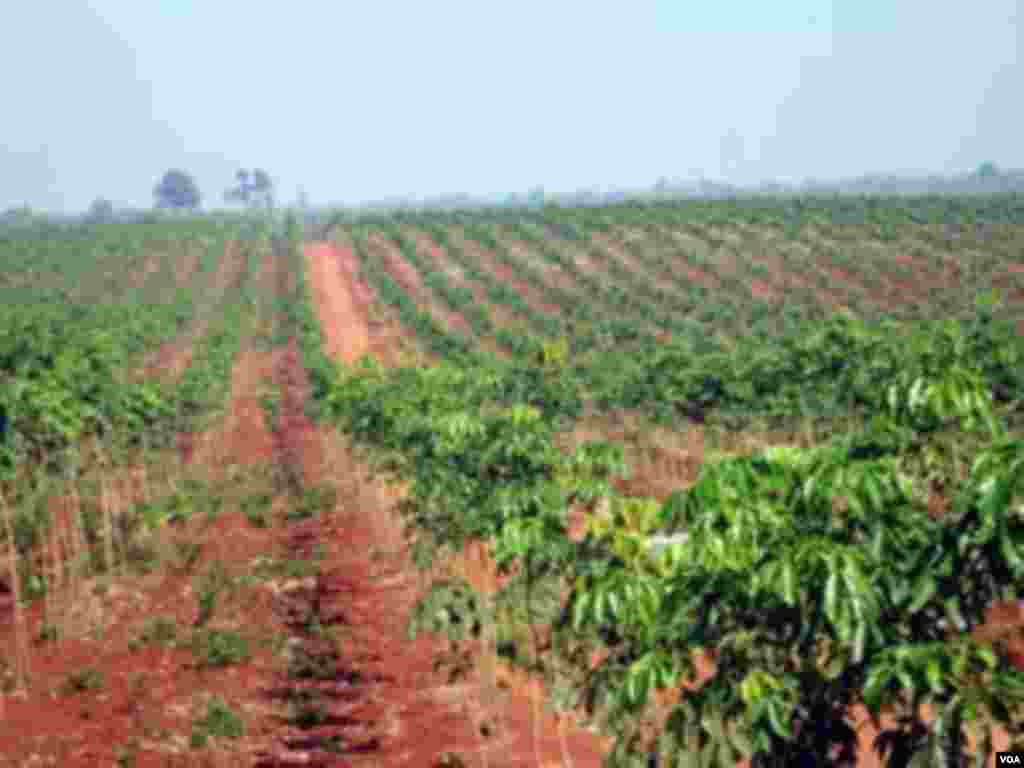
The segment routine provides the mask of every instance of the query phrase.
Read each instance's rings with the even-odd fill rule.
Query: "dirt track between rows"
[[[308,246],[305,251],[308,273],[311,279],[311,287],[327,348],[326,352],[331,358],[346,362],[353,362],[369,350],[369,339],[366,318],[356,311],[357,297],[348,284],[349,275],[344,272],[341,257],[337,250],[329,243],[316,243]]]

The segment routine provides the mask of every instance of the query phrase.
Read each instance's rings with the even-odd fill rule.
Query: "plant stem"
[[[27,691],[30,672],[30,661],[27,642],[25,622],[21,604],[21,593],[17,562],[17,556],[12,519],[12,513],[4,495],[0,491],[0,506],[3,510],[4,523],[9,547],[9,567],[11,575],[11,587],[12,593],[15,630],[15,661],[16,689],[21,688]]]

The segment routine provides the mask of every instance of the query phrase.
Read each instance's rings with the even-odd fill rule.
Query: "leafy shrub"
[[[208,703],[205,715],[194,722],[190,743],[193,749],[198,749],[206,746],[210,738],[240,739],[245,733],[245,722],[221,698],[213,696]]]
[[[416,532],[424,566],[438,552],[476,539],[492,543],[499,568],[513,576],[503,593],[490,600],[458,581],[440,580],[414,611],[410,631],[444,632],[455,646],[478,637],[499,612],[532,624],[555,620],[552,665],[578,683],[581,701],[602,718],[617,742],[609,764],[631,765],[651,746],[640,739],[654,689],[674,687],[695,672],[694,652],[716,648],[717,674],[681,697],[660,734],[660,750],[671,759],[689,756],[705,765],[730,766],[746,756],[756,767],[848,763],[857,743],[846,714],[860,704],[874,714],[890,709],[900,717],[878,745],[920,760],[963,757],[969,731],[982,741],[993,726],[1020,733],[1024,680],[1004,650],[969,639],[947,642],[949,628],[966,633],[1000,600],[1015,599],[1024,580],[1024,443],[1008,438],[996,415],[991,374],[979,362],[963,329],[953,324],[896,333],[893,326],[870,327],[842,316],[807,335],[786,340],[785,354],[745,347],[735,355],[698,356],[683,347],[667,350],[633,404],[661,399],[734,414],[763,399],[784,412],[806,407],[808,390],[832,405],[871,413],[866,427],[812,450],[772,449],[753,457],[727,457],[707,463],[696,485],[661,502],[615,498],[610,479],[624,470],[620,451],[590,447],[568,456],[557,449],[553,425],[538,408],[503,405],[503,372],[493,367],[384,371],[370,362],[341,372],[324,410],[380,454],[411,490],[400,510]],[[984,443],[946,516],[936,520],[909,469],[940,436],[953,430]],[[583,540],[568,537],[567,506],[612,497],[611,511],[593,513]],[[596,671],[588,666],[593,649],[607,652]],[[921,703],[930,704],[936,719],[922,720]]]
[[[140,635],[132,641],[133,649],[146,645],[154,644],[166,648],[174,647],[177,641],[178,629],[177,622],[173,617],[157,616],[147,621]]]
[[[269,525],[273,498],[271,493],[264,492],[247,496],[241,501],[241,509],[250,524],[255,527],[264,528]]]
[[[287,512],[287,519],[292,521],[305,519],[313,517],[324,511],[333,509],[337,504],[337,491],[335,487],[324,485],[319,485],[310,487],[305,487],[300,497],[294,502],[294,506]]]
[[[328,711],[322,701],[323,694],[313,688],[312,690],[299,690],[291,697],[291,721],[296,727],[306,730],[322,725],[327,721]]]
[[[192,639],[192,651],[198,658],[199,665],[203,667],[218,668],[247,662],[251,657],[248,640],[235,631],[210,629],[194,632]]]
[[[210,566],[202,578],[198,582],[196,591],[198,595],[199,611],[195,626],[202,626],[212,618],[218,597],[226,590],[234,590],[234,582],[221,561],[215,561]]]
[[[104,674],[99,670],[93,667],[87,667],[87,668],[71,673],[62,686],[61,690],[64,695],[68,695],[104,689],[106,682]]]

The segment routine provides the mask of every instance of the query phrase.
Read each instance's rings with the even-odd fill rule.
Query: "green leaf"
[[[977,656],[989,670],[994,670],[998,665],[998,658],[996,653],[991,646],[982,645],[976,647],[975,652]]]
[[[1002,534],[999,543],[1001,553],[1006,562],[1015,573],[1020,574],[1024,571],[1024,559],[1021,555],[1006,529],[1004,523]]]
[[[596,623],[600,625],[606,623],[607,612],[608,594],[607,589],[601,589],[595,593],[594,604],[594,609],[593,613]]]
[[[926,678],[933,693],[940,694],[945,690],[944,681],[944,676],[938,660],[934,659],[930,659],[927,663],[925,671],[926,673]]]
[[[892,677],[892,672],[888,666],[883,664],[878,664],[870,668],[865,683],[863,695],[865,705],[871,713],[878,714],[881,705],[882,695]]]
[[[783,703],[777,699],[769,700],[767,709],[768,713],[769,721],[776,734],[785,739],[792,739],[792,724],[785,711]]]
[[[608,618],[612,620],[621,615],[621,608],[619,596],[614,589],[610,589],[606,594],[607,603],[610,608],[610,615]]]
[[[587,619],[587,613],[593,601],[593,595],[588,591],[578,595],[575,601],[573,615],[573,628],[579,633]]]
[[[833,569],[829,574],[826,582],[825,591],[825,611],[830,620],[835,622],[837,615],[837,598],[839,582],[839,573]],[[834,562],[829,565],[834,565]]]
[[[797,581],[796,570],[792,561],[787,559],[782,566],[782,586],[783,598],[787,605],[794,606],[797,601]]]
[[[937,590],[937,582],[930,574],[924,574],[915,585],[913,591],[913,598],[909,607],[910,613],[916,613],[922,609],[934,596]]]
[[[853,643],[853,661],[858,664],[864,661],[865,656],[867,640],[868,627],[867,623],[863,621],[859,621],[854,632]]]
[[[953,597],[945,600],[945,608],[947,616],[959,631],[966,631],[967,625],[960,610],[960,602],[958,597]]]

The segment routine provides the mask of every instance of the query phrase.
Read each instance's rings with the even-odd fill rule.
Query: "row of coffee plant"
[[[400,509],[416,536],[417,561],[426,568],[472,541],[487,542],[505,579],[497,594],[482,594],[451,576],[436,581],[411,618],[411,631],[447,632],[453,652],[466,651],[496,628],[497,651],[545,676],[556,706],[586,710],[616,739],[609,765],[645,765],[654,750],[667,765],[731,765],[746,756],[758,767],[845,762],[859,748],[854,718],[858,707],[879,720],[883,734],[875,746],[892,766],[911,758],[952,766],[969,753],[989,750],[992,733],[1024,733],[1024,676],[1004,646],[972,639],[970,633],[1000,601],[1019,599],[1024,579],[1024,444],[1006,431],[1004,398],[1019,398],[1014,350],[982,306],[975,327],[925,325],[900,332],[839,318],[808,346],[782,345],[769,369],[741,366],[749,351],[716,361],[730,381],[704,361],[679,355],[683,378],[649,399],[683,402],[702,386],[707,406],[729,397],[745,402],[836,391],[835,403],[864,410],[862,425],[810,450],[774,447],[754,456],[709,461],[695,485],[662,502],[618,496],[613,481],[627,471],[618,445],[590,442],[567,454],[557,448],[557,408],[548,402],[524,402],[501,367],[439,367],[385,371],[370,361],[339,371],[323,405],[324,413],[377,455],[377,468],[405,482],[409,492]],[[942,516],[930,514],[928,481],[937,447],[970,448],[966,471],[943,478],[950,509]],[[557,371],[560,355],[551,348],[539,370]],[[572,510],[584,511],[585,530],[570,530]],[[711,660],[716,674],[697,679],[697,666]],[[667,705],[652,694],[668,688],[679,694]]]
[[[240,277],[217,305],[206,332],[194,341],[187,367],[178,379],[143,376],[142,359],[159,342],[182,336],[192,340],[184,330],[202,296],[178,295],[179,303],[145,305],[132,302],[103,304],[26,304],[10,314],[0,348],[0,451],[3,461],[0,477],[0,502],[5,516],[4,547],[18,573],[13,592],[26,600],[47,594],[53,578],[60,582],[52,551],[48,559],[39,547],[61,535],[62,524],[51,502],[69,494],[75,504],[96,501],[81,490],[106,470],[129,467],[146,477],[145,467],[157,456],[159,465],[171,463],[166,452],[179,434],[201,432],[221,411],[228,397],[234,360],[251,325],[255,306],[254,282],[264,255],[254,240],[242,244]],[[106,489],[97,502],[110,518],[100,538],[95,520],[87,520],[85,542],[99,553],[89,552],[86,564],[111,566],[114,540],[126,549],[127,531],[165,524],[173,514],[150,515],[145,521],[112,513]],[[218,248],[225,259],[225,241]],[[166,466],[157,475],[171,472]]]
[[[191,290],[176,291],[163,302],[153,301],[155,293],[143,284],[136,290],[127,289],[105,301],[73,302],[57,296],[45,282],[22,294],[21,300],[6,307],[0,343],[0,464],[6,477],[22,468],[46,463],[56,467],[86,434],[136,436],[152,427],[156,419],[176,410],[159,383],[130,376],[148,350],[179,335],[191,321],[197,303]],[[216,229],[192,235],[174,232],[167,234],[178,255],[197,244],[218,259],[231,232]],[[68,239],[62,252],[65,264],[75,265],[75,257],[86,258],[74,247],[81,244],[79,239]],[[35,245],[7,242],[5,255],[23,249],[36,254]],[[142,257],[133,250],[152,241],[138,237],[126,254],[133,263]],[[121,282],[131,282],[132,270],[124,270],[124,261],[115,261],[111,269],[121,269]],[[214,262],[205,256],[200,267],[209,270]]]

